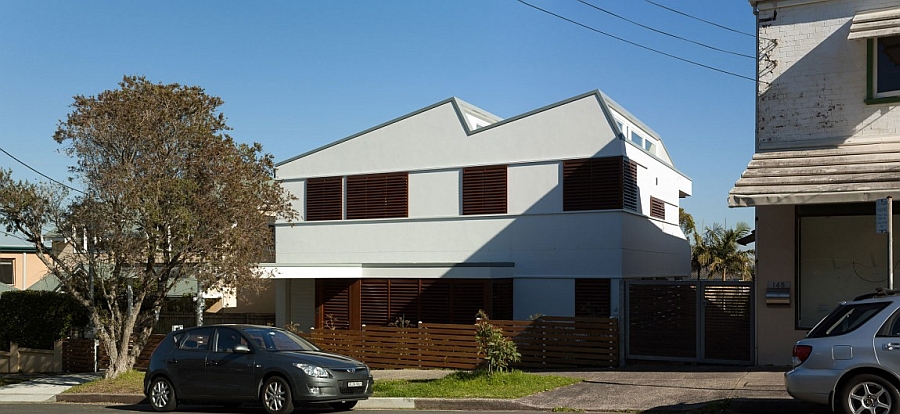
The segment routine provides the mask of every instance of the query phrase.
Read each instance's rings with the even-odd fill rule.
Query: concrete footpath
[[[664,366],[640,366],[613,371],[585,371],[541,372],[547,374],[568,376],[583,379],[580,383],[513,400],[487,399],[397,398],[375,398],[359,402],[357,409],[414,409],[475,411],[480,410],[582,410],[590,412],[661,412],[702,410],[707,412],[756,413],[828,413],[827,407],[803,403],[794,400],[784,391],[783,370],[767,370],[726,367],[684,366]],[[51,402],[141,404],[144,396],[138,395],[61,394],[69,387],[98,378],[96,374],[68,374],[39,377],[21,383],[0,387],[0,403]],[[452,371],[428,370],[376,370],[372,372],[376,380],[403,379],[429,379],[441,377]],[[711,405],[716,411],[709,411]]]

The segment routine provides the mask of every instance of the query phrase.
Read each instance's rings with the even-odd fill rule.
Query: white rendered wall
[[[603,277],[687,276],[689,272],[689,248],[677,225],[678,194],[691,192],[690,180],[659,160],[617,137],[595,93],[490,126],[468,136],[450,101],[397,120],[279,166],[278,178],[297,198],[295,209],[304,214],[305,178],[409,171],[409,217],[386,219],[279,223],[276,232],[277,263],[315,265],[326,264],[515,263],[513,276],[554,278]],[[565,160],[624,155],[640,164],[638,175],[640,191],[639,215],[621,210],[572,212],[562,212],[562,165]],[[508,164],[508,214],[461,216],[461,170],[467,166]],[[662,199],[667,203],[666,220],[648,218],[650,196]]]
[[[525,163],[538,161],[583,158],[604,155],[621,155],[621,146],[606,147],[613,142],[618,142],[594,94],[588,97],[507,123],[482,129],[468,136],[450,102],[389,124],[383,127],[279,166],[276,176],[283,180],[302,178],[403,171],[436,170],[466,166]]]
[[[409,174],[408,179],[409,217],[436,217],[457,216],[461,214],[460,190],[461,186],[461,170],[455,169],[413,173]]]
[[[575,283],[573,279],[515,279],[514,284],[514,320],[527,320],[534,314],[556,316],[575,316]]]
[[[292,227],[283,226],[276,229],[278,263],[305,264],[354,263],[367,264],[492,262],[515,263],[515,276],[592,277],[618,277],[622,272],[622,218],[630,213],[612,211],[606,212],[545,214],[517,216],[485,216],[474,219],[468,217],[422,220],[371,220],[348,222],[299,223]],[[647,251],[643,261],[656,263],[659,252]],[[667,271],[661,267],[657,272]]]
[[[541,163],[509,166],[508,171],[508,210],[508,214],[535,214],[560,212],[563,201],[561,167],[559,162],[547,162]]]

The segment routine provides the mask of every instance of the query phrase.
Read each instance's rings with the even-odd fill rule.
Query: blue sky
[[[599,88],[660,134],[678,169],[693,179],[693,195],[681,203],[700,225],[753,223],[752,208],[729,209],[726,196],[754,153],[755,81],[707,69],[621,41],[537,10],[515,0],[251,1],[0,1],[0,147],[53,179],[65,180],[70,159],[58,153],[52,135],[59,120],[66,118],[74,95],[93,95],[116,86],[124,75],[142,75],[154,82],[197,85],[226,102],[221,108],[237,141],[259,142],[278,162],[454,96],[502,117],[510,117]],[[526,0],[532,4],[611,35],[685,59],[754,79],[755,59],[722,53],[642,28],[574,0]],[[755,39],[679,15],[644,0],[584,0],[593,5],[655,29],[744,55],[755,56]],[[747,0],[653,0],[658,4],[750,34],[755,33],[755,17]],[[0,152],[0,167],[13,169],[16,179],[43,180],[39,176]]]

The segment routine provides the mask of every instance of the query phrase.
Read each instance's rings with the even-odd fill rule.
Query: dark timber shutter
[[[322,293],[320,300],[322,312],[323,326],[327,328],[346,329],[350,327],[351,314],[350,307],[351,303],[350,287],[356,280],[338,279],[318,279],[317,281],[320,285],[320,290]]]
[[[361,279],[361,323],[372,326],[385,326],[390,322],[389,313],[389,281],[386,279]]]
[[[343,180],[342,177],[327,177],[323,178],[312,178],[307,180],[306,187],[306,221],[332,220],[342,220],[342,215],[343,191],[342,184]]]
[[[623,209],[623,157],[607,157],[565,161],[563,167],[563,211]]]
[[[488,315],[493,319],[502,320],[513,320],[513,279],[497,279],[493,281],[492,292],[493,312]]]
[[[610,279],[575,279],[575,316],[594,317],[599,317],[606,318],[610,316]]]
[[[419,319],[419,279],[392,279],[390,282],[390,299],[389,310],[391,323],[396,322],[401,318],[410,321],[415,326]]]
[[[637,180],[637,163],[624,157],[623,160],[623,178],[622,187],[624,192],[623,195],[623,208],[634,211],[638,211],[638,206],[639,200]]]
[[[422,286],[421,297],[421,321],[428,323],[452,323],[450,310],[451,308],[451,284],[449,280],[441,279],[423,279],[421,282]]]
[[[665,203],[661,200],[651,196],[650,203],[650,216],[656,218],[665,220]]]
[[[408,173],[401,173],[378,174],[351,176],[347,177],[347,206],[346,219],[386,218],[403,217],[408,217]]]
[[[484,308],[484,280],[458,280],[453,281],[452,301],[450,323],[457,323],[462,324],[475,323],[475,317],[478,313],[478,310]]]
[[[507,210],[507,165],[495,166],[472,167],[463,169],[462,186],[462,215],[485,214],[505,214]]]

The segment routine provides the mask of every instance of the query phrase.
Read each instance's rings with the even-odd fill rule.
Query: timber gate
[[[636,360],[677,361],[723,364],[750,365],[755,363],[755,336],[753,282],[691,281],[627,281],[625,292],[627,334],[625,344],[626,358]]]

